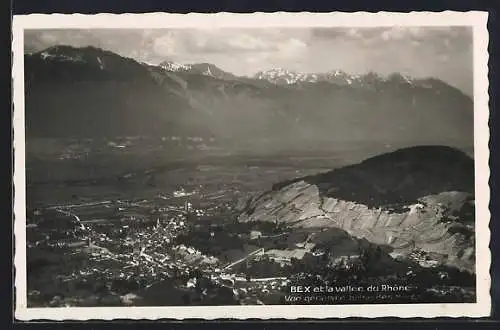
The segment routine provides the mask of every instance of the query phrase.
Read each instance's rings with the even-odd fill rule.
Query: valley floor
[[[345,164],[347,159],[359,159],[362,151],[298,155],[226,155],[221,150],[196,153],[170,153],[159,147],[132,149],[134,145],[108,144],[98,147],[74,143],[27,150],[27,266],[29,306],[122,306],[268,304],[297,304],[471,302],[475,301],[474,276],[440,266],[420,266],[426,257],[415,250],[414,259],[396,260],[389,256],[389,251],[363,241],[344,236],[343,232],[331,231],[331,237],[346,239],[342,252],[325,251],[318,242],[311,241],[311,232],[306,230],[291,231],[268,223],[241,224],[235,221],[247,198],[269,188],[277,182],[328,170]],[[298,292],[299,287],[311,287],[312,292]]]

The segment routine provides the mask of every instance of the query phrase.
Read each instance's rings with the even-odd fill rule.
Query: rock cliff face
[[[432,254],[443,263],[474,272],[475,257],[474,216],[474,173],[473,160],[461,152],[452,148],[436,146],[424,146],[404,149],[368,159],[359,164],[312,176],[297,179],[275,185],[272,190],[255,197],[248,202],[239,218],[241,222],[252,221],[275,222],[280,225],[301,228],[341,228],[353,236],[366,239],[374,243],[392,246],[395,253],[406,255],[417,248]]]

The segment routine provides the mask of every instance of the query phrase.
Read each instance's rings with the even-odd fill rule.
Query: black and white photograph
[[[36,15],[14,18],[14,95],[16,312],[18,317],[48,319],[235,317],[280,318],[373,316],[488,316],[490,306],[489,239],[487,30],[484,12],[423,14],[366,14],[305,14],[107,15]]]

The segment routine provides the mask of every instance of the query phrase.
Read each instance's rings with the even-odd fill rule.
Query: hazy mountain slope
[[[334,71],[324,75],[330,79],[289,84],[277,84],[262,78],[235,77],[211,64],[180,65],[166,61],[160,66],[146,65],[94,47],[78,48],[58,46],[25,57],[27,134],[32,135],[81,136],[137,134],[184,135],[200,135],[211,134],[239,141],[267,140],[270,145],[297,147],[307,142],[323,142],[332,141],[350,143],[369,141],[402,146],[420,144],[445,144],[460,147],[473,145],[473,105],[471,99],[456,89],[436,79],[415,80],[396,74],[384,78],[374,74],[357,77],[351,84],[339,81],[349,75]]]
[[[411,86],[397,82],[388,81],[378,88],[345,86],[324,82],[294,86],[281,86],[253,80],[235,79],[230,81],[177,73],[175,75],[185,81],[185,93],[194,108],[201,109],[210,114],[206,122],[216,132],[220,134],[254,139],[265,137],[284,143],[295,144],[299,141],[309,140],[324,141],[375,141],[405,145],[418,144],[443,143],[455,146],[469,146],[473,144],[473,105],[469,98],[451,87],[438,84],[434,87]]]
[[[271,190],[256,197],[247,204],[240,217],[239,221],[266,221],[294,227],[325,228],[334,227],[341,228],[356,237],[365,238],[374,243],[390,245],[401,253],[408,253],[417,248],[440,255],[446,263],[473,271],[474,263],[474,169],[472,159],[461,152],[452,148],[436,146],[424,146],[404,149],[368,159],[358,164],[338,169],[333,171],[278,184]]]
[[[183,97],[179,96],[165,88],[167,81],[161,83],[154,79],[147,67],[130,59],[123,58],[115,54],[91,47],[81,49],[59,46],[31,55],[25,56],[25,75],[26,115],[27,135],[44,136],[84,136],[88,137],[126,135],[174,135],[179,134],[200,135],[209,134],[209,131]]]
[[[377,141],[402,145],[444,143],[455,146],[471,146],[473,142],[473,105],[471,99],[456,89],[436,79],[407,80],[409,79],[397,73],[384,78],[374,74],[368,74],[357,78],[350,84],[338,82],[339,73],[331,79],[291,84],[277,84],[262,78],[258,79],[241,78],[225,79],[175,72],[175,75],[185,81],[185,92],[189,98],[193,107],[203,109],[212,115],[207,120],[215,132],[249,138],[267,137],[285,143],[295,144],[299,141],[309,140],[324,141]]]

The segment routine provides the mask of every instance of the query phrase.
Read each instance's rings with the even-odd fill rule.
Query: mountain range
[[[351,75],[339,70],[323,73],[299,73],[282,69],[259,72],[254,77],[239,77],[208,63],[182,64],[166,61],[158,65],[145,64],[95,47],[54,46],[43,51],[25,55],[26,132],[28,136],[63,137],[86,137],[127,135],[182,136],[208,136],[240,141],[269,141],[294,146],[305,141],[319,142],[366,141],[404,145],[413,144],[445,144],[463,147],[473,145],[473,101],[457,89],[435,78],[416,79],[395,73],[386,77],[373,73],[362,75]]]
[[[390,247],[393,252],[407,257],[417,249],[431,254],[433,261],[474,272],[475,265],[474,192],[474,160],[454,147],[463,148],[473,146],[473,101],[459,90],[435,78],[416,79],[397,73],[387,76],[370,73],[363,75],[352,75],[339,70],[322,73],[299,73],[279,68],[259,73],[252,77],[238,77],[209,63],[183,64],[167,61],[157,65],[146,64],[94,47],[55,46],[40,52],[24,55],[26,137],[90,138],[140,135],[158,137],[173,136],[208,137],[240,142],[254,142],[256,147],[299,148],[320,143],[328,147],[341,146],[348,149],[357,143],[376,143],[401,148],[396,151],[373,157],[356,164],[317,174],[275,184],[272,188],[244,201],[238,208],[240,222],[269,222],[319,233],[326,228],[339,228],[355,238]]]

